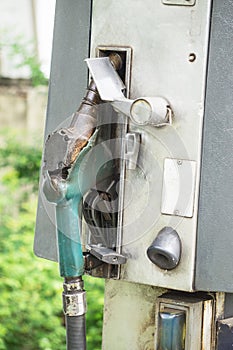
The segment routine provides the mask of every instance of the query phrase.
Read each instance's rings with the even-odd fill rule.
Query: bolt
[[[196,59],[196,57],[195,53],[190,53],[189,56],[189,62],[193,63]],[[187,1],[188,0],[186,0],[186,1]]]
[[[111,62],[111,63],[116,70],[120,70],[122,66],[122,61],[121,57],[118,53],[114,52],[112,52],[111,54],[110,52],[109,58]]]
[[[183,161],[182,160],[178,160],[177,163],[178,165],[182,165]]]

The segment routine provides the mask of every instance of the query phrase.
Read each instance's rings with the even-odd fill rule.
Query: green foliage
[[[0,43],[0,48],[4,48],[7,50],[10,61],[11,60],[18,62],[16,65],[16,68],[26,67],[29,71],[29,73],[33,86],[44,85],[48,85],[48,80],[45,76],[41,69],[41,64],[36,53],[35,44],[31,42],[26,42],[22,37],[18,36],[14,40],[10,40]]]
[[[21,141],[15,132],[9,132],[6,139],[2,138],[2,143],[0,151],[0,169],[9,168],[5,175],[3,176],[2,180],[4,183],[12,188],[27,184],[31,184],[35,190],[38,185],[38,179],[41,160],[41,152],[40,147],[36,147]]]
[[[65,350],[65,332],[61,298],[62,288],[62,280],[59,276],[57,264],[35,257],[32,251],[35,221],[37,193],[36,188],[37,187],[41,153],[37,146],[30,146],[16,140],[15,136],[6,134],[3,138],[0,134],[0,171],[1,179],[0,188],[1,192],[0,201],[0,239],[1,243],[0,250],[0,350]],[[87,321],[87,337],[89,350],[99,350],[101,346],[101,339],[103,296],[103,281],[85,276],[85,287],[87,291],[88,308]]]

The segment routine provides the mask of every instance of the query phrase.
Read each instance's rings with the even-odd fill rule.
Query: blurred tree
[[[15,68],[24,68],[27,70],[27,74],[30,80],[31,80],[32,86],[44,85],[48,85],[48,80],[45,75],[42,71],[41,67],[41,63],[38,58],[35,48],[35,44],[32,42],[27,42],[20,36],[13,39],[6,39],[0,42],[0,49],[4,49],[7,53],[7,55],[10,61],[15,63]]]
[[[1,193],[0,200],[0,281],[0,350],[65,350],[65,332],[61,298],[62,288],[62,280],[59,276],[57,264],[48,261],[36,258],[32,252],[37,198],[37,187],[41,153],[39,147],[27,145],[16,139],[15,135],[4,132],[0,137],[0,172],[1,178],[0,189]],[[88,309],[87,320],[87,338],[89,350],[101,350],[101,344],[103,294],[104,286],[102,280],[95,279],[85,276],[85,288],[87,292]]]

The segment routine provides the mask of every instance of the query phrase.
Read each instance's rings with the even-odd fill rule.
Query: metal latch
[[[126,163],[126,167],[131,170],[135,170],[137,165],[137,161],[139,153],[140,145],[140,134],[138,133],[127,133],[126,136],[125,153],[125,157],[127,161]]]
[[[95,256],[99,260],[108,264],[117,265],[125,264],[127,260],[128,259],[124,256],[118,253],[112,249],[106,247],[100,246],[92,245],[87,247],[91,255]]]
[[[165,98],[160,96],[150,97],[143,97],[133,100],[126,98],[123,93],[125,87],[119,76],[111,63],[109,57],[105,57],[101,58],[96,58],[86,59],[87,64],[100,96],[103,101],[109,101],[117,112],[123,114],[131,119],[133,123],[141,126],[150,125],[157,127],[168,125],[171,125],[173,113],[172,109],[169,103]]]

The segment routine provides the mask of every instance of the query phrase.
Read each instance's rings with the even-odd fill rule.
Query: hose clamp
[[[85,291],[81,291],[79,290],[69,294],[64,292],[63,295],[63,310],[65,315],[68,316],[74,317],[75,316],[80,316],[85,314],[87,310],[86,299],[86,293]]]

